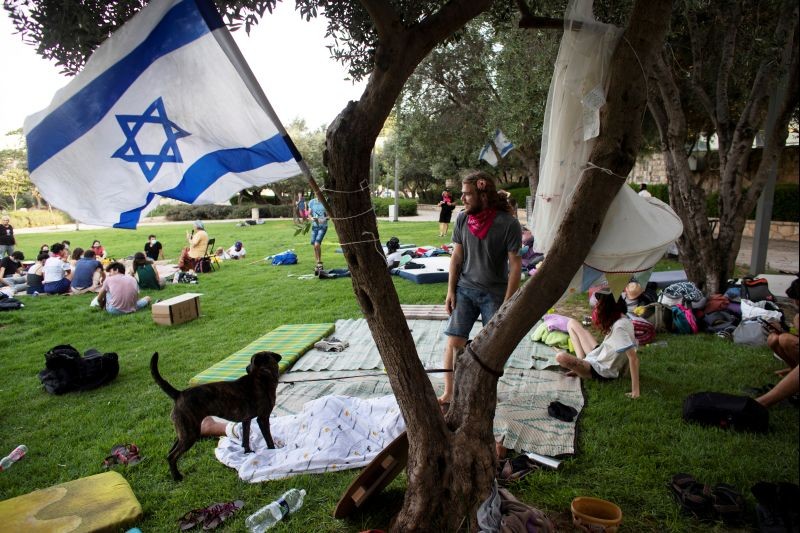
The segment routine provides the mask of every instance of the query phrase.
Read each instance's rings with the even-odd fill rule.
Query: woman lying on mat
[[[601,290],[594,294],[598,302],[592,316],[592,321],[606,336],[599,345],[593,335],[574,319],[568,321],[568,332],[576,353],[577,358],[563,351],[556,355],[556,361],[563,367],[570,371],[568,375],[578,376],[583,379],[595,379],[601,381],[606,381],[618,378],[629,362],[632,383],[631,392],[626,394],[629,398],[636,398],[640,396],[639,381],[639,362],[636,349],[637,345],[632,324],[625,314],[627,309],[624,299],[617,299],[607,290]]]

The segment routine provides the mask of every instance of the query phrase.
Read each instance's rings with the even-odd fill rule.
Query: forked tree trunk
[[[333,219],[352,277],[354,291],[377,345],[408,428],[409,443],[408,486],[403,508],[391,527],[395,531],[454,531],[464,526],[474,530],[476,509],[489,493],[495,465],[492,425],[495,409],[497,380],[490,371],[501,369],[520,339],[564,291],[594,242],[607,209],[624,180],[595,170],[585,171],[575,193],[575,199],[560,228],[556,241],[567,244],[553,249],[539,274],[498,311],[489,325],[473,342],[473,353],[460,356],[455,373],[455,395],[445,421],[399,306],[399,299],[386,268],[368,190],[360,185],[368,182],[370,152],[381,127],[408,76],[433,46],[488,7],[489,1],[454,0],[419,24],[405,31],[386,3],[362,1],[376,24],[380,43],[376,55],[376,67],[360,100],[349,104],[327,131],[325,162],[330,174],[326,183]],[[598,166],[624,177],[632,167],[639,147],[641,118],[646,100],[643,77],[630,74],[640,72],[639,60],[646,65],[654,49],[662,43],[670,16],[671,2],[636,2],[625,37],[628,44],[620,44],[614,54],[607,106],[601,116],[601,134],[590,159]]]
[[[796,1],[784,0],[775,30],[773,54],[761,62],[738,118],[730,117],[733,107],[728,100],[728,84],[731,76],[741,75],[732,71],[736,42],[736,33],[741,14],[742,2],[725,12],[722,23],[727,25],[724,42],[720,43],[720,66],[715,79],[704,85],[698,63],[693,68],[692,88],[708,114],[708,119],[719,130],[719,216],[716,222],[716,235],[709,222],[705,192],[690,170],[685,149],[687,142],[687,123],[679,88],[667,61],[668,53],[660,54],[651,65],[649,108],[659,131],[670,184],[670,202],[684,224],[684,233],[677,243],[688,278],[708,293],[722,292],[729,277],[733,275],[746,218],[752,211],[769,177],[770,169],[779,162],[788,132],[788,124],[798,99],[798,6]],[[750,179],[749,190],[745,191],[744,179],[755,135],[763,126],[766,132],[761,162]],[[691,34],[700,31],[690,13],[688,22]],[[700,46],[701,39],[692,38],[692,46]],[[695,51],[695,61],[704,54]],[[764,115],[773,117],[764,124]]]

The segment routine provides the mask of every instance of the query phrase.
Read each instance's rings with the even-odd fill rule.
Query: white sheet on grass
[[[270,421],[271,432],[276,445],[276,449],[268,449],[255,419],[251,424],[250,444],[255,453],[245,454],[240,440],[241,424],[237,424],[233,434],[221,438],[215,451],[216,457],[224,464],[237,470],[241,479],[252,483],[283,478],[306,473],[319,473],[364,467],[393,440],[405,430],[405,424],[393,395],[370,399],[340,396],[325,396],[306,403],[302,411],[295,415],[272,417]]]

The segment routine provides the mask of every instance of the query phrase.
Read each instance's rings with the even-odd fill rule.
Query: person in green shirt
[[[150,289],[159,290],[163,288],[166,281],[161,279],[156,268],[148,260],[143,252],[137,252],[134,256],[132,270],[132,276],[137,279],[140,289]]]

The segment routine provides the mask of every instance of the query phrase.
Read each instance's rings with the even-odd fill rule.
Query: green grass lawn
[[[171,285],[151,296],[164,299],[185,292],[202,292],[200,319],[173,328],[154,325],[149,311],[116,318],[89,308],[90,296],[25,298],[24,310],[0,314],[0,451],[4,454],[20,443],[29,446],[28,457],[0,476],[0,500],[103,471],[101,464],[113,444],[135,442],[146,459],[137,466],[121,469],[145,509],[140,528],[145,532],[176,530],[177,520],[190,509],[241,498],[247,505],[221,529],[243,531],[245,517],[292,486],[309,491],[303,509],[274,531],[355,531],[385,527],[401,503],[405,476],[400,476],[370,509],[345,522],[330,517],[338,498],[359,471],[299,477],[251,485],[240,481],[235,472],[213,458],[214,440],[206,440],[195,445],[179,464],[186,480],[173,483],[164,458],[175,437],[169,414],[173,403],[151,380],[147,363],[153,351],[159,351],[161,374],[181,389],[192,376],[281,324],[325,322],[361,316],[349,279],[299,281],[296,276],[313,272],[313,253],[306,236],[296,236],[290,221],[271,221],[263,225],[240,228],[229,222],[208,224],[209,234],[227,248],[240,238],[250,254],[246,261],[226,262],[219,272],[202,276],[199,285]],[[771,432],[764,437],[685,425],[681,420],[682,400],[690,392],[709,390],[737,393],[743,388],[776,381],[773,371],[781,367],[767,350],[734,346],[714,336],[700,335],[691,337],[663,336],[668,345],[641,349],[642,397],[636,401],[627,400],[628,380],[605,384],[586,383],[587,404],[578,427],[578,454],[558,471],[537,471],[512,487],[513,494],[563,520],[573,496],[592,495],[613,500],[623,508],[625,531],[723,530],[722,524],[704,523],[682,515],[664,485],[672,473],[687,472],[708,483],[730,482],[746,495],[753,510],[749,487],[759,480],[798,482],[798,411],[783,405],[771,410]],[[120,374],[111,385],[89,392],[55,397],[45,393],[37,377],[47,350],[57,344],[71,344],[81,351],[91,347],[119,354]],[[123,257],[141,249],[149,233],[156,233],[165,246],[166,257],[177,257],[188,224],[141,228],[136,231],[109,230],[19,235],[19,248],[31,259],[41,244],[70,239],[73,248],[100,239],[111,256]],[[439,243],[437,222],[380,223],[382,242],[392,236],[421,245]],[[419,285],[394,277],[401,303],[443,303],[446,284]],[[251,262],[291,247],[297,250],[299,265],[277,267]],[[345,267],[332,229],[324,243],[325,268]]]

